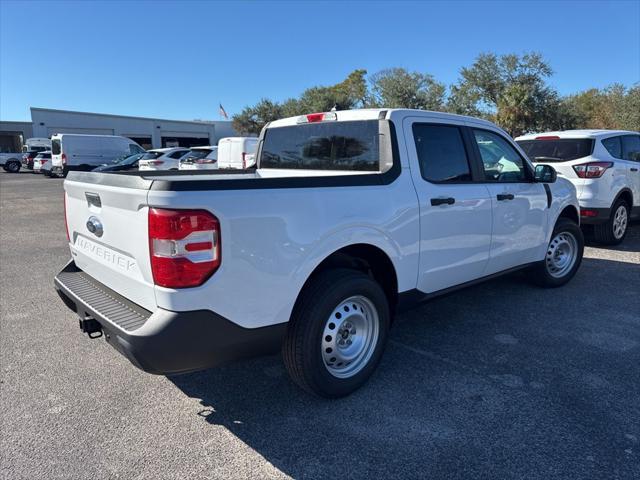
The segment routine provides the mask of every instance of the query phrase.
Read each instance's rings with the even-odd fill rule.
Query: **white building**
[[[2,122],[7,128],[0,124],[0,137],[5,138],[6,143],[17,144],[16,139],[9,139],[18,135],[22,136],[21,142],[27,139],[26,135],[36,137],[49,137],[57,133],[80,133],[87,134],[120,135],[130,138],[146,149],[173,146],[182,146],[187,147],[203,145],[216,145],[220,138],[237,135],[231,125],[231,121],[190,121],[172,120],[83,112],[38,108],[31,107],[31,129],[23,129],[23,133],[18,133],[14,125],[20,122]]]

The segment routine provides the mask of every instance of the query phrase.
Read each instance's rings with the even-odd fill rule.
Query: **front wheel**
[[[346,269],[336,269],[320,273],[305,287],[293,311],[283,346],[283,357],[285,365],[293,381],[306,391],[323,397],[334,398],[348,395],[365,383],[375,370],[383,352],[390,323],[390,311],[387,297],[378,283],[367,275],[358,271]]]
[[[582,231],[575,222],[567,218],[559,218],[555,226],[545,253],[545,259],[533,268],[533,281],[541,286],[552,288],[562,286],[571,280],[580,266],[582,260],[584,248],[584,239]]]
[[[21,166],[20,162],[16,161],[10,161],[6,163],[4,167],[7,172],[12,173],[18,173],[21,167]]]

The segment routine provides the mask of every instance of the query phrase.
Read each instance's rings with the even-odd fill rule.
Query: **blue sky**
[[[176,119],[218,119],[218,101],[232,114],[264,97],[280,100],[297,95],[309,86],[335,84],[356,68],[365,68],[370,74],[387,67],[398,66],[433,74],[437,79],[448,84],[456,80],[461,66],[470,65],[479,53],[489,51],[500,53],[540,51],[556,71],[549,82],[563,94],[618,82],[628,85],[640,81],[640,0],[625,1],[463,2],[239,2],[227,3],[202,1],[86,2],[40,2],[0,0],[0,120],[30,120],[29,106]]]

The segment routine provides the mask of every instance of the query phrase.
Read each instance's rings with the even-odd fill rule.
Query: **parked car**
[[[45,162],[41,164],[40,168],[40,172],[45,176],[49,177],[53,177],[52,170],[52,162],[50,158],[45,161]]]
[[[15,173],[19,172],[22,165],[22,154],[14,153],[0,153],[0,166],[7,172],[11,173]]]
[[[580,267],[584,246],[575,187],[547,165],[534,167],[507,134],[492,123],[475,118],[418,110],[375,109],[318,113],[274,121],[262,130],[257,170],[230,175],[217,171],[207,176],[114,175],[74,172],[65,181],[65,219],[72,259],[54,281],[63,302],[80,317],[80,328],[92,336],[100,335],[138,367],[151,373],[166,374],[198,370],[240,358],[282,349],[285,366],[298,386],[324,397],[341,397],[360,387],[374,371],[383,352],[394,311],[481,280],[525,268],[529,278],[548,288],[566,284]],[[518,168],[505,175],[486,170],[489,159],[479,142]]]
[[[29,151],[33,151],[37,152],[51,150],[51,139],[42,137],[31,137],[33,138],[28,138],[25,142],[23,146],[23,154]]]
[[[191,152],[189,149],[182,147],[172,147],[170,148],[164,148],[148,150],[144,156],[139,161],[139,170],[143,171],[164,170],[179,170],[179,161]]]
[[[218,169],[217,157],[218,147],[216,146],[203,146],[201,147],[192,147],[190,153],[182,158],[179,163],[179,170],[201,170]]]
[[[255,154],[258,142],[258,138],[250,137],[227,137],[219,140],[218,145],[218,168],[243,169],[249,168],[255,166]]]
[[[35,156],[33,163],[33,173],[41,173],[41,169],[47,162],[51,163],[51,151],[41,151]]]
[[[39,154],[41,150],[30,150],[23,153],[22,158],[22,166],[27,169],[32,170],[33,170],[35,157]]]
[[[104,164],[93,169],[93,171],[100,172],[130,171],[138,169],[138,163],[141,158],[147,153],[145,152],[141,153],[137,153],[132,155],[126,155],[113,161],[112,163],[108,164]]]
[[[592,225],[595,239],[601,243],[613,245],[621,243],[627,234],[630,217],[640,215],[640,136],[639,132],[606,130],[572,130],[566,131],[526,135],[516,138],[516,142],[520,145],[534,163],[553,165],[560,175],[572,182],[576,187],[580,206],[581,222],[585,225]]]
[[[86,171],[91,170],[97,166],[110,162],[122,156],[146,152],[138,144],[128,138],[119,136],[73,134],[57,134],[52,137],[52,174],[65,176],[70,171],[79,170]]]

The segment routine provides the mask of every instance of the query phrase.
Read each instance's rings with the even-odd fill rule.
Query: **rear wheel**
[[[545,259],[533,268],[532,280],[540,286],[552,288],[562,286],[571,280],[580,266],[584,249],[584,237],[578,225],[571,219],[561,217],[557,221],[545,254]]]
[[[390,323],[389,305],[385,294],[380,285],[367,275],[358,271],[346,269],[335,269],[318,274],[303,291],[292,315],[283,346],[283,357],[285,365],[293,381],[307,391],[323,397],[334,398],[350,394],[366,382],[377,366],[383,352]]]
[[[612,209],[610,218],[605,223],[594,225],[594,239],[600,243],[610,245],[616,245],[621,243],[624,239],[627,232],[629,220],[629,206],[625,200],[619,198],[615,203]]]

